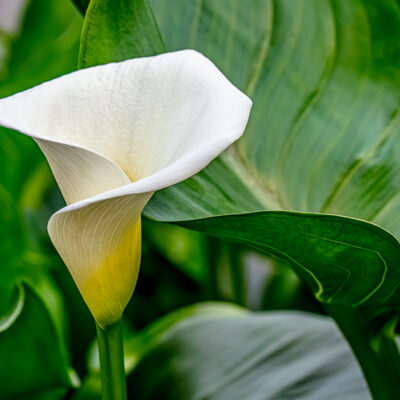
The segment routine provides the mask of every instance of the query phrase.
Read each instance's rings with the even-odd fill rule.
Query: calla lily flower
[[[251,100],[232,85],[208,59],[191,49],[152,57],[129,60],[80,70],[0,100],[0,125],[16,130],[33,138],[46,156],[67,205],[52,216],[48,225],[49,236],[69,270],[85,301],[98,324],[104,327],[118,320],[132,295],[137,279],[140,262],[141,236],[141,212],[155,191],[177,183],[197,173],[243,134],[251,107]]]

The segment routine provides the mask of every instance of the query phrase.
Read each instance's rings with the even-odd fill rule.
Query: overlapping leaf
[[[40,393],[47,390],[64,389],[72,386],[75,378],[68,365],[64,348],[60,344],[60,339],[45,304],[41,300],[29,287],[20,285],[9,315],[0,317],[0,351],[3,359],[0,365],[0,395],[2,399],[8,400],[23,398],[33,393]]]
[[[370,398],[360,371],[348,347],[332,321],[327,318],[303,313],[289,312],[249,313],[235,306],[215,303],[211,304],[199,304],[181,309],[158,320],[142,332],[129,338],[126,342],[126,363],[130,396],[140,399],[172,399],[176,400],[209,399],[249,400],[262,399],[303,399],[362,400]],[[93,374],[73,400],[99,399],[100,384],[97,376]],[[98,371],[95,367],[98,361],[92,362],[92,371]]]
[[[296,1],[279,0],[274,2],[254,1],[249,5],[239,1],[215,2],[210,1],[190,2],[181,1],[177,9],[182,16],[171,21],[163,1],[153,0],[152,5],[168,50],[186,47],[194,47],[210,57],[233,82],[252,97],[254,105],[249,125],[243,138],[232,152],[233,161],[224,163],[249,186],[250,190],[266,209],[332,213],[360,218],[378,223],[396,235],[400,234],[399,217],[392,217],[398,208],[399,186],[398,109],[400,98],[400,70],[398,37],[400,33],[398,4],[394,1]],[[226,193],[221,183],[225,175],[212,166],[196,179],[159,194],[153,201],[153,205],[184,195],[192,200],[184,209],[167,204],[170,219],[196,218],[218,213],[204,206],[216,197],[205,189],[199,202],[195,183],[207,190],[202,180],[211,181],[221,198],[226,197],[236,205],[236,211],[252,211],[255,207],[251,200],[245,205]],[[222,214],[231,211],[221,200],[218,212]],[[243,179],[244,169],[250,176]],[[149,209],[148,213],[155,216],[155,211]]]
[[[261,399],[272,400],[305,399],[309,400],[329,398],[333,400],[346,399],[368,399],[369,395],[360,371],[349,349],[332,321],[324,318],[298,313],[287,312],[220,318],[203,318],[193,319],[171,329],[161,342],[137,367],[128,381],[128,389],[139,398],[145,400],[164,398],[178,400],[204,399],[223,400]],[[144,379],[151,373],[152,379]]]
[[[166,51],[193,47],[208,56],[242,90],[252,97],[254,105],[249,124],[243,139],[202,172],[185,182],[157,193],[144,211],[146,215],[159,221],[180,222],[185,226],[243,242],[275,255],[288,255],[292,265],[311,284],[319,300],[357,305],[369,301],[393,304],[398,282],[396,263],[390,254],[397,254],[400,248],[397,240],[375,226],[342,217],[327,218],[322,215],[302,216],[291,211],[334,213],[373,222],[390,231],[395,237],[400,237],[400,190],[399,104],[400,100],[400,46],[397,39],[400,35],[400,13],[398,4],[393,0],[346,1],[310,0],[292,2],[288,0],[242,2],[238,0],[220,1],[175,1],[172,15],[165,1],[152,0],[147,4],[138,1],[144,8],[151,4],[158,27],[150,17],[146,17],[146,36],[130,30],[128,34],[135,41],[157,39],[160,31]],[[88,9],[86,27],[94,16],[99,26],[110,24],[108,14],[92,14]],[[126,58],[139,56],[123,41],[113,43]],[[194,221],[202,218],[247,212],[240,219],[240,227],[235,226],[236,216]],[[259,210],[286,210],[291,212],[252,215],[247,213]],[[101,45],[102,35],[98,27],[97,36],[90,39],[92,46]],[[94,58],[95,63],[115,61],[106,54],[101,60]],[[94,0],[93,7],[106,2]],[[356,285],[360,291],[348,291]],[[305,247],[309,255],[302,254]]]

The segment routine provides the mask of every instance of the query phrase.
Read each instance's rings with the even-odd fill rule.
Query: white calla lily
[[[243,134],[251,107],[251,100],[232,85],[210,61],[196,51],[186,50],[177,52],[94,67],[74,72],[28,90],[0,100],[0,124],[33,137],[47,158],[67,205],[51,217],[48,228],[51,239],[70,271],[83,297],[96,320],[103,327],[119,319],[135,288],[140,262],[141,232],[140,224],[141,212],[154,192],[188,178],[203,168]]]

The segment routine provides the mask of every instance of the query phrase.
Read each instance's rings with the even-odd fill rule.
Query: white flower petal
[[[118,197],[94,203],[86,207],[68,212],[55,213],[50,220],[48,227],[49,233],[57,250],[65,262],[86,303],[97,322],[102,326],[107,326],[120,318],[124,309],[130,298],[136,284],[140,264],[141,242],[140,213],[152,194],[143,194],[129,197]]]
[[[42,139],[35,139],[41,149],[45,155],[67,204],[75,203],[81,200],[89,198],[95,195],[130,183],[129,179],[119,166],[114,163],[110,160],[99,154],[84,148]]]
[[[152,57],[138,59],[81,70],[4,99],[0,100],[0,124],[31,136],[36,140],[46,156],[68,205],[53,216],[49,223],[49,233],[54,244],[70,271],[92,313],[100,324],[106,325],[120,316],[135,286],[140,256],[140,213],[155,190],[169,186],[187,178],[199,171],[242,135],[249,116],[251,101],[228,81],[210,61],[195,51],[188,50]]]
[[[121,167],[133,182],[159,171],[189,152],[205,150],[211,143],[226,139],[228,143],[237,139],[243,132],[251,106],[251,101],[230,83],[210,61],[195,51],[188,50],[100,66],[78,71],[9,97],[0,101],[0,120],[12,128],[36,137],[56,140],[90,149],[112,160]],[[191,169],[197,171],[200,166],[194,165]]]

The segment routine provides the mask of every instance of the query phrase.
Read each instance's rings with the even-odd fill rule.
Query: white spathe
[[[208,59],[192,49],[152,57],[142,58],[85,69],[61,77],[28,90],[0,100],[0,125],[11,128],[34,138],[46,156],[62,193],[68,205],[52,216],[48,226],[50,237],[71,273],[88,306],[98,323],[104,326],[113,322],[120,317],[135,288],[140,261],[140,214],[154,192],[188,178],[199,171],[242,135],[248,120],[251,107],[251,100],[232,85]]]

